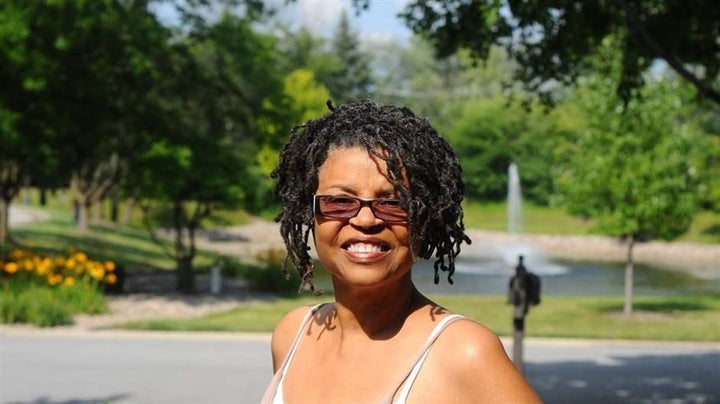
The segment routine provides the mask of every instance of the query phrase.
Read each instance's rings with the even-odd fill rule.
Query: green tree
[[[449,140],[453,145],[463,165],[467,196],[471,199],[500,201],[506,198],[508,190],[508,167],[513,162],[517,164],[520,172],[524,199],[543,205],[549,204],[554,191],[551,170],[555,163],[554,149],[559,135],[565,132],[574,132],[577,122],[564,122],[558,117],[562,112],[558,110],[548,114],[538,107],[529,110],[518,103],[509,103],[499,95],[492,98],[468,101],[460,112],[456,121],[446,132]]]
[[[45,65],[45,59],[34,49],[27,45],[30,39],[32,16],[30,7],[15,1],[0,3],[0,80],[3,84],[0,88],[0,244],[9,239],[8,216],[10,204],[30,176],[44,171],[45,168],[52,168],[54,160],[45,154],[48,150],[45,138],[44,123],[37,113],[45,107],[38,100],[46,86],[45,78],[39,73],[39,66]]]
[[[154,240],[164,246],[167,253],[175,261],[178,291],[191,294],[195,289],[193,261],[196,255],[195,237],[204,220],[217,208],[251,207],[256,200],[259,181],[256,156],[259,146],[268,133],[262,123],[273,121],[276,105],[283,105],[282,81],[273,68],[277,63],[274,38],[253,31],[253,19],[226,13],[215,24],[195,26],[186,36],[177,38],[173,69],[166,71],[167,96],[164,100],[163,125],[154,135],[153,145],[146,152],[138,154],[132,161],[126,188],[144,207],[146,224],[152,236],[157,234],[157,227],[167,225],[171,230],[171,243],[157,236]],[[165,222],[151,221],[157,216],[168,218]]]
[[[155,118],[155,109],[150,103],[158,63],[164,59],[163,51],[170,35],[148,10],[149,0],[122,1],[118,0],[101,0],[90,2],[75,0],[39,0],[25,1],[9,0],[3,3],[5,10],[21,10],[19,24],[13,29],[21,33],[12,48],[12,69],[22,72],[13,83],[22,83],[22,88],[10,91],[18,95],[16,110],[20,113],[18,127],[22,135],[22,145],[32,144],[32,148],[19,149],[18,166],[34,176],[36,183],[43,184],[56,181],[61,174],[64,182],[70,182],[78,208],[79,229],[88,230],[87,210],[95,203],[102,199],[121,178],[125,157],[135,152],[143,140],[144,130]]]
[[[356,33],[352,31],[347,14],[343,12],[333,36],[331,44],[331,51],[337,61],[335,68],[329,75],[326,81],[319,77],[331,93],[335,102],[340,104],[349,101],[370,97],[373,91],[373,85],[372,74],[368,57],[360,48],[360,44]]]
[[[553,84],[573,84],[589,69],[588,60],[599,53],[604,39],[611,37],[619,38],[618,48],[622,56],[621,76],[614,85],[621,98],[626,102],[645,81],[644,76],[655,60],[662,60],[680,76],[692,84],[701,95],[720,105],[720,90],[717,86],[720,70],[720,44],[717,40],[720,29],[720,8],[715,0],[697,0],[689,2],[681,0],[653,1],[649,0],[600,2],[576,0],[563,2],[509,0],[505,1],[483,0],[472,1],[458,0],[412,0],[401,14],[412,30],[428,38],[441,56],[449,55],[462,48],[470,49],[475,57],[486,60],[493,45],[504,47],[517,63],[514,78],[523,83],[526,89],[539,94],[548,102],[552,101]],[[357,6],[367,5],[368,0],[353,0]]]
[[[698,187],[702,181],[700,156],[706,142],[694,122],[685,115],[682,107],[688,104],[688,98],[677,81],[667,80],[654,81],[641,91],[628,103],[610,93],[614,83],[612,75],[594,76],[583,84],[574,100],[583,112],[588,126],[576,139],[557,150],[564,158],[557,182],[563,203],[571,213],[597,219],[599,230],[608,235],[626,240],[627,248],[624,313],[632,312],[633,284],[633,249],[636,243],[660,238],[670,240],[684,233],[689,227],[698,208]]]

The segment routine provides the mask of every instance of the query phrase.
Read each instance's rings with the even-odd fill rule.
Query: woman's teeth
[[[347,250],[354,253],[376,253],[384,251],[381,246],[375,244],[363,243],[355,243],[348,246]]]

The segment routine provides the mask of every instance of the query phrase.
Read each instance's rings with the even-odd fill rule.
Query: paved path
[[[196,404],[200,403],[229,404],[258,403],[271,376],[268,334],[222,333],[164,333],[152,332],[47,330],[8,328],[0,331],[0,404],[121,404],[150,403]],[[546,403],[709,403],[720,402],[720,344],[693,344],[529,339],[526,343],[526,374]],[[508,348],[512,341],[504,341]]]
[[[31,207],[14,204],[11,204],[8,214],[9,214],[9,226],[47,220],[50,218],[50,214],[46,210]]]

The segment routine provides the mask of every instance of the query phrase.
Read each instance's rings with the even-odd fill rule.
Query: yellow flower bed
[[[8,260],[0,260],[0,275],[4,274],[12,278],[17,276],[28,277],[51,286],[63,285],[71,286],[79,281],[100,284],[114,285],[117,281],[117,277],[115,273],[116,265],[111,261],[97,261],[89,259],[85,253],[77,251],[72,251],[66,256],[54,256],[56,257],[38,255],[29,250],[15,249],[10,252]]]

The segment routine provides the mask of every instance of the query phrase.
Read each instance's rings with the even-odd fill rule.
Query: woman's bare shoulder
[[[271,346],[274,368],[276,371],[289,352],[303,320],[307,314],[314,307],[310,306],[301,306],[290,311],[283,316],[276,325],[272,335]]]
[[[454,386],[454,390],[463,397],[485,397],[484,402],[508,402],[529,403],[540,402],[539,398],[509,358],[501,341],[491,330],[479,323],[469,319],[465,319],[453,323],[446,329],[433,347],[434,354],[438,364],[444,369],[444,374]]]

